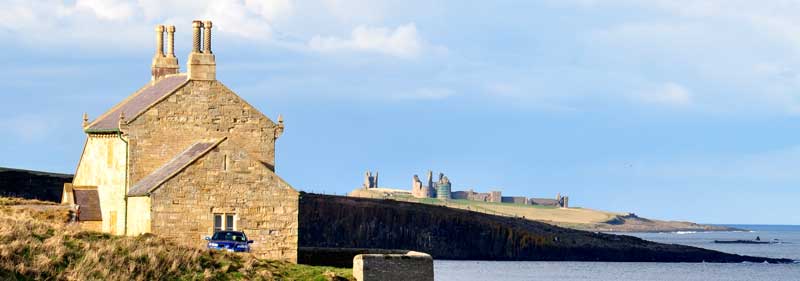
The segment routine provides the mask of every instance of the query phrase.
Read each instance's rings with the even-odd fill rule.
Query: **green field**
[[[428,204],[468,210],[496,215],[524,218],[539,221],[550,222],[556,224],[573,226],[603,223],[613,219],[620,215],[627,215],[624,213],[615,213],[582,208],[560,208],[551,206],[531,205],[463,200],[441,200],[433,198],[414,198],[413,196],[402,194],[393,194],[389,197],[382,194],[368,191],[362,191],[356,195],[360,197],[367,197]],[[366,194],[368,192],[373,194]]]

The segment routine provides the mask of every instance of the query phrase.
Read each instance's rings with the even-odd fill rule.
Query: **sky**
[[[191,41],[191,20],[206,19],[214,21],[212,48],[217,60],[217,78],[272,119],[282,113],[287,129],[276,145],[276,172],[295,187],[308,192],[343,194],[361,185],[366,169],[380,172],[381,186],[410,189],[413,174],[423,175],[429,170],[446,173],[455,190],[500,190],[506,195],[553,198],[558,193],[569,195],[572,206],[633,213],[652,218],[712,223],[800,224],[800,167],[800,5],[798,1],[684,0],[393,1],[379,0],[246,0],[200,1],[0,0],[0,121],[0,166],[68,173],[74,173],[85,138],[80,126],[83,112],[95,118],[149,81],[151,60],[155,50],[154,25],[176,25],[176,52],[184,72]]]

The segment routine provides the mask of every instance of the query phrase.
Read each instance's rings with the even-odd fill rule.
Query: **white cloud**
[[[213,19],[214,23],[214,28],[221,32],[225,32],[236,35],[243,38],[261,40],[267,40],[271,38],[272,34],[272,29],[268,20],[260,14],[264,9],[268,9],[268,3],[252,4],[256,1],[247,1],[251,4],[247,6],[244,2],[236,0],[226,0],[222,1],[211,1],[207,7],[204,18]],[[253,10],[254,6],[258,10]]]
[[[273,22],[290,17],[292,13],[292,3],[288,0],[235,0],[197,1],[179,0],[167,1],[145,0],[132,1],[110,0],[78,0],[74,1],[58,0],[39,1],[13,0],[2,5],[5,7],[0,11],[0,39],[33,46],[77,46],[88,49],[107,48],[112,44],[122,49],[152,45],[152,28],[155,24],[168,23],[175,24],[181,32],[189,31],[192,19],[213,20],[217,32],[251,40],[268,41],[272,39]]]
[[[692,97],[690,91],[683,86],[672,82],[668,82],[645,91],[633,95],[634,98],[640,101],[651,104],[680,107],[689,106],[692,102]]]
[[[152,25],[165,23],[177,25],[181,37],[190,30],[191,20],[213,20],[215,32],[220,35],[244,39],[257,44],[271,43],[278,46],[331,53],[341,50],[373,52],[400,57],[416,57],[425,46],[414,22],[392,28],[380,27],[383,20],[383,3],[367,4],[363,1],[317,0],[302,2],[287,0],[123,0],[46,0],[42,1],[10,0],[0,11],[0,40],[27,47],[31,46],[43,51],[53,47],[78,47],[90,50],[128,50],[152,45]],[[357,26],[347,38],[320,35],[342,29],[343,26]],[[443,47],[431,46],[434,52],[447,51]]]
[[[112,21],[118,21],[130,19],[134,14],[133,4],[125,1],[109,0],[77,0],[75,3],[75,8],[81,10],[87,10],[93,13],[98,19]]]
[[[357,26],[351,33],[349,38],[315,36],[310,40],[308,44],[310,48],[321,52],[350,51],[367,51],[386,54],[394,56],[408,58],[417,56],[423,47],[423,43],[417,32],[416,26],[413,22],[393,29],[382,27]]]
[[[293,9],[292,2],[289,0],[245,0],[245,5],[246,7],[266,20],[272,22],[277,20],[286,18],[292,15]]]

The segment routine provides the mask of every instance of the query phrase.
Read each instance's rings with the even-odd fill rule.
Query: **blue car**
[[[250,252],[250,245],[254,242],[251,240],[247,240],[246,236],[243,232],[239,231],[218,231],[211,237],[204,238],[209,241],[207,244],[207,248],[213,250],[222,250],[230,252]]]

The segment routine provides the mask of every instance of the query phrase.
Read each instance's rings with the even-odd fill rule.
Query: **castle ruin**
[[[485,193],[476,192],[471,189],[464,191],[452,191],[452,184],[447,176],[440,172],[438,181],[434,183],[432,178],[433,172],[428,170],[427,184],[423,184],[417,175],[413,175],[411,193],[416,198],[434,198],[442,200],[447,200],[451,199],[513,204],[532,205],[549,206],[565,208],[569,208],[569,197],[558,194],[555,199],[551,198],[530,198],[522,196],[502,196],[502,191],[492,191]]]
[[[364,182],[362,186],[365,190],[373,188],[378,188],[378,171],[375,172],[374,177],[371,172],[369,170],[365,172]]]

